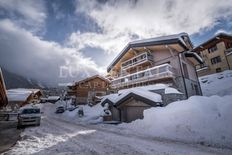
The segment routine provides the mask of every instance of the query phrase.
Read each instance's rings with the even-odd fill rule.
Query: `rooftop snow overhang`
[[[95,78],[99,78],[107,82],[108,83],[110,83],[110,81],[106,78],[102,76],[98,75],[94,75],[94,76],[89,77],[82,80],[75,82],[72,86],[68,86],[71,87],[75,86],[81,83],[83,83],[87,81],[91,80]]]
[[[190,51],[188,51],[184,53],[185,55],[185,57],[193,57],[199,64],[203,64],[203,60],[197,53]]]
[[[146,104],[155,107],[153,106],[157,106],[158,105],[156,104],[161,102],[156,102],[149,99],[140,95],[136,94],[132,92],[130,93],[115,103],[115,106],[118,107],[124,103],[129,99],[133,98],[133,99],[141,101]]]
[[[181,34],[172,35],[161,37],[154,38],[141,40],[137,41],[134,41],[127,44],[126,46],[112,62],[107,68],[107,72],[109,72],[118,62],[125,54],[128,50],[132,48],[143,47],[155,45],[163,45],[174,44],[178,44],[183,48],[186,50],[190,50],[189,49],[186,44],[182,37],[188,37],[188,34],[186,33],[179,33]],[[189,40],[191,45],[192,47],[192,44],[190,40]]]
[[[110,99],[106,98],[102,103],[101,101],[101,105],[104,107],[106,103],[107,103],[113,106],[114,105],[114,101],[113,103]]]

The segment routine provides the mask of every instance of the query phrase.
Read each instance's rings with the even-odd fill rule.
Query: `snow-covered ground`
[[[66,106],[66,102],[54,104],[47,103],[42,106],[40,105],[44,112],[40,127],[34,127],[26,128],[22,134],[22,140],[18,141],[16,145],[9,151],[5,154],[39,154],[37,155],[46,154],[198,154],[219,154],[228,155],[232,154],[232,115],[231,111],[232,107],[232,71],[225,71],[225,72],[200,78],[203,89],[203,93],[207,96],[195,96],[191,97],[187,100],[174,102],[165,107],[151,108],[144,111],[144,120],[137,120],[131,123],[117,125],[95,124],[102,122],[101,117],[103,108],[99,105],[93,107],[85,106],[80,106],[84,111],[84,117],[79,117],[77,109],[60,114],[55,114],[56,107],[60,105]],[[67,107],[71,108],[70,103],[67,103]]]
[[[71,111],[67,110],[63,113],[58,115],[57,117],[58,117],[74,122],[78,122],[83,124],[84,123],[94,124],[102,122],[103,120],[101,116],[103,112],[103,108],[100,104],[94,105],[96,106],[91,107],[88,105],[79,105],[75,110]],[[54,113],[56,109],[55,108],[55,107],[63,105],[65,108],[66,106],[66,102],[62,101],[58,101],[55,106],[52,104],[48,105],[52,107],[53,108],[49,108],[46,110],[50,110],[46,113]],[[84,116],[80,117],[78,113],[78,109],[79,110],[83,108]],[[74,107],[70,104],[72,103],[68,101],[67,104],[67,108],[73,108]]]
[[[144,120],[137,120],[129,124],[125,123],[121,125],[121,127],[149,135],[154,137],[158,137],[188,142],[192,142],[201,143],[206,145],[210,145],[226,147],[232,148],[232,115],[231,111],[232,107],[232,71],[225,71],[223,72],[199,78],[201,83],[203,94],[206,96],[193,96],[186,100],[174,102],[165,107],[152,108],[144,111]]]
[[[232,95],[232,70],[228,70],[223,72],[210,75],[201,77],[199,79],[201,85],[202,91],[204,96],[219,95],[219,96]]]
[[[154,137],[158,137],[189,142],[203,143],[207,145],[212,145],[232,148],[232,115],[231,111],[232,107],[232,96],[227,96],[221,97],[217,96],[205,97],[193,96],[187,100],[174,102],[164,107],[152,108],[144,111],[144,120],[137,120],[129,124],[125,123],[120,126],[149,135]]]
[[[26,154],[43,155],[54,154],[67,155],[84,154],[82,155],[91,154],[130,154],[136,155],[153,154],[151,155],[160,154],[195,154],[199,155],[204,154],[231,154],[232,151],[227,149],[222,149],[193,144],[183,143],[172,141],[167,140],[157,139],[134,132],[132,132],[124,128],[117,127],[113,125],[99,125],[81,124],[77,122],[71,120],[67,120],[59,114],[54,114],[55,105],[50,104],[46,104],[42,107],[44,112],[40,127],[36,127],[26,128],[22,135],[22,140],[18,141],[16,145],[9,151],[5,154],[20,155],[28,155]]]

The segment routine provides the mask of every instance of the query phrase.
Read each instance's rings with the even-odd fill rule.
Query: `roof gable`
[[[77,84],[83,83],[94,80],[94,79],[98,79],[97,78],[102,80],[108,83],[111,82],[109,80],[99,75],[94,75],[94,76],[81,80],[75,83],[74,85],[79,85]]]
[[[112,62],[107,68],[107,72],[109,72],[116,63],[127,53],[130,48],[142,47],[154,45],[162,45],[173,44],[177,43],[185,49],[188,50],[188,45],[186,44],[186,40],[183,38],[187,38],[189,41],[190,46],[192,46],[192,44],[189,38],[187,33],[182,33],[173,35],[159,37],[153,38],[140,40],[131,42],[127,44],[124,48]]]

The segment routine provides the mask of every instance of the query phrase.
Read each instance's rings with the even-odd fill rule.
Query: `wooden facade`
[[[7,97],[5,84],[3,76],[1,69],[0,67],[0,108],[1,108],[7,105],[8,103]]]
[[[85,104],[89,103],[94,104],[98,103],[100,101],[100,97],[106,95],[108,90],[109,90],[109,80],[101,76],[97,75],[96,75],[94,76],[93,76],[77,82],[73,85],[68,87],[68,92],[67,92],[69,96],[75,96],[76,98],[76,104]]]

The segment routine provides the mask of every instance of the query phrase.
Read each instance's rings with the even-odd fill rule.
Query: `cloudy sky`
[[[225,32],[232,33],[232,0],[221,0],[219,4],[217,0],[124,0],[62,0],[0,0],[0,66],[5,68],[10,71],[26,77],[31,78],[46,84],[55,85],[60,82],[70,82],[82,79],[88,76],[96,74],[105,74],[107,66],[129,41],[146,38],[185,32],[189,34],[195,46],[210,37],[220,32]]]

